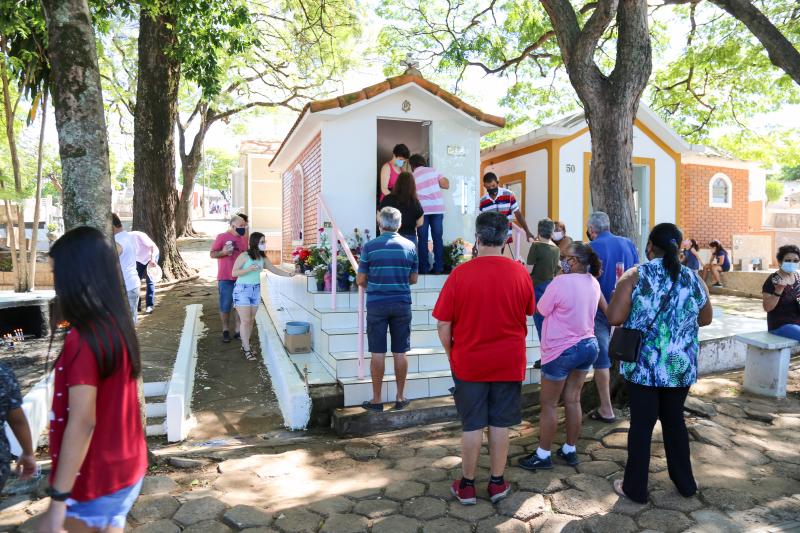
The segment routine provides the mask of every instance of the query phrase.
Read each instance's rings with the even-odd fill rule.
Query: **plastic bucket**
[[[294,321],[286,323],[286,333],[290,335],[300,335],[308,333],[310,329],[310,324],[307,322]]]
[[[153,283],[157,283],[160,282],[163,276],[163,272],[159,265],[155,264],[147,267],[147,274]]]

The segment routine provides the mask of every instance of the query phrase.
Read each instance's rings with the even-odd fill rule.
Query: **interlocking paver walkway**
[[[695,497],[684,498],[677,494],[668,476],[660,431],[656,431],[652,451],[649,504],[640,506],[613,494],[612,481],[621,477],[626,459],[625,440],[628,424],[624,418],[612,425],[586,420],[578,447],[582,462],[576,468],[559,463],[552,471],[533,473],[513,466],[515,457],[534,450],[538,443],[535,421],[525,422],[513,430],[510,464],[506,474],[514,489],[509,499],[494,505],[488,501],[486,462],[478,471],[478,505],[464,508],[449,495],[449,483],[460,476],[459,430],[456,424],[430,426],[356,439],[337,439],[328,434],[312,435],[299,442],[286,438],[281,445],[267,445],[264,439],[243,439],[240,445],[209,447],[181,445],[157,450],[160,460],[130,518],[130,528],[136,533],[184,531],[317,532],[535,532],[580,531],[606,532],[661,531],[719,532],[758,531],[800,532],[800,358],[793,359],[787,400],[772,400],[741,394],[741,372],[705,378],[692,388],[692,413],[687,413],[694,471],[701,489]],[[41,513],[46,502],[33,494],[2,511],[5,502],[0,502],[0,530],[35,531],[35,515]],[[211,460],[195,470],[171,470],[166,459],[171,455]]]

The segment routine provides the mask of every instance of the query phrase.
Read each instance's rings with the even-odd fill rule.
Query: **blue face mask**
[[[397,158],[397,159],[394,160],[394,163],[397,168],[402,168],[404,165],[405,161],[406,160]]]
[[[240,228],[235,228],[236,233],[240,236],[244,236],[246,232],[246,228],[242,227],[238,227]]]
[[[781,268],[784,272],[789,273],[793,273],[797,271],[798,269],[798,263],[792,262],[783,262],[781,266]]]

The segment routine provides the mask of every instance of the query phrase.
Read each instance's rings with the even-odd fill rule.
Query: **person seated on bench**
[[[796,245],[785,245],[778,248],[777,257],[780,268],[764,282],[762,290],[763,307],[767,314],[768,329],[770,333],[800,341],[800,267],[800,248]]]

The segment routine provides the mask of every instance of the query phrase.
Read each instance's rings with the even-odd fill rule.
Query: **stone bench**
[[[792,348],[800,345],[800,342],[766,332],[756,332],[738,335],[735,338],[747,346],[743,388],[747,391],[755,394],[777,398],[782,398],[786,397],[789,364]]]

